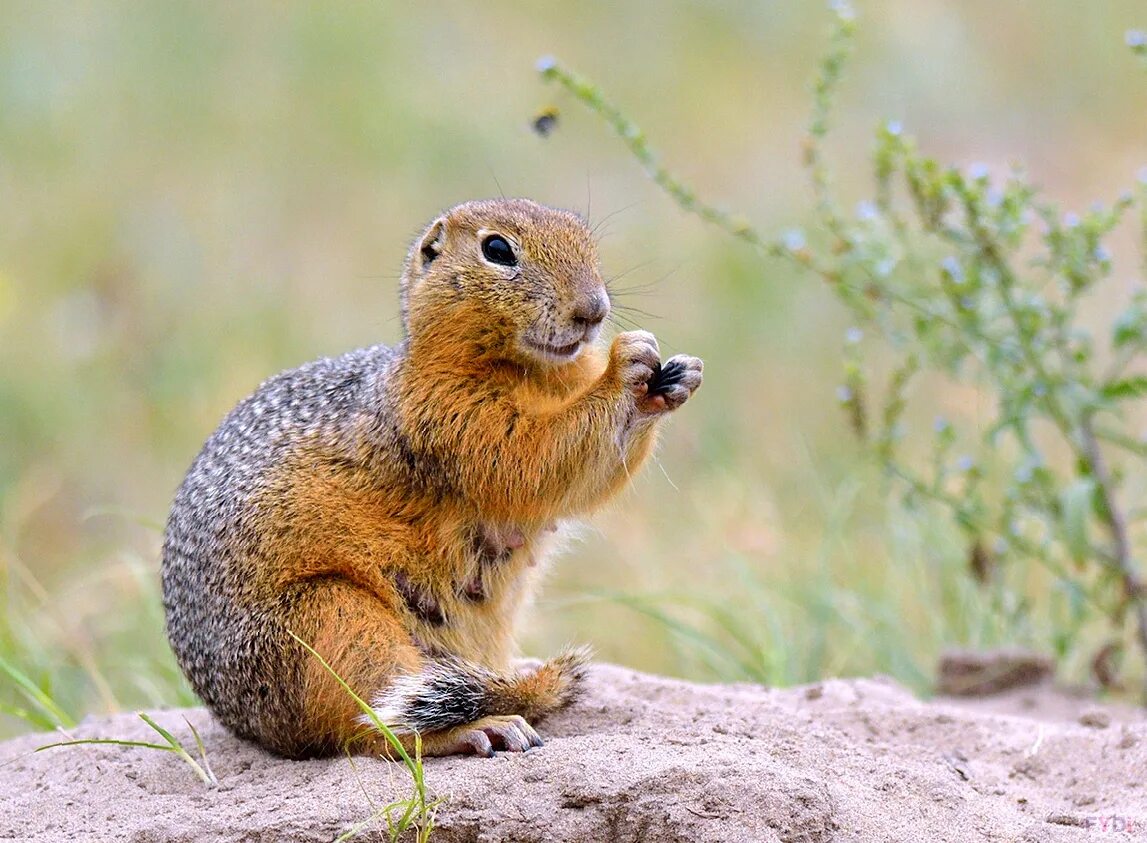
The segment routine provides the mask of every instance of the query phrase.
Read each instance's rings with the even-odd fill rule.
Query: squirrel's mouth
[[[558,345],[547,343],[543,343],[527,338],[525,342],[534,354],[549,362],[560,363],[569,362],[576,358],[585,343],[586,338],[585,337],[566,345]]]

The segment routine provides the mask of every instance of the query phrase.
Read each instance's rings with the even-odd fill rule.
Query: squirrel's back
[[[396,349],[379,345],[315,361],[269,378],[229,413],[199,452],[178,490],[166,526],[163,551],[162,579],[169,638],[178,660],[195,691],[227,725],[243,736],[258,738],[261,724],[277,719],[269,710],[298,702],[259,692],[271,683],[253,685],[248,680],[249,668],[266,642],[252,637],[248,622],[252,608],[265,604],[264,583],[256,570],[276,551],[273,532],[289,530],[289,524],[275,524],[276,514],[261,508],[288,464],[308,457],[354,470],[366,470],[370,455],[355,437],[364,426],[380,431],[394,425],[385,395],[387,376],[397,355]]]

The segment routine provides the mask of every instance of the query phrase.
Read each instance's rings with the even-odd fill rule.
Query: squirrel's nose
[[[601,323],[609,313],[610,307],[608,298],[603,291],[595,291],[579,298],[575,305],[573,313],[573,321],[580,326],[592,327]]]

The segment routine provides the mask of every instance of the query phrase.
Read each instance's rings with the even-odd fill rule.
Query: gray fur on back
[[[266,641],[268,635],[286,636],[267,616],[280,610],[274,603],[259,605],[251,590],[251,569],[259,563],[264,529],[275,520],[261,517],[256,508],[260,493],[266,491],[270,475],[306,442],[310,453],[317,444],[323,457],[367,468],[381,441],[398,437],[385,395],[388,374],[400,357],[398,349],[376,346],[316,361],[268,379],[224,419],[194,461],[176,495],[166,527],[162,563],[162,581],[169,639],[183,670],[195,690],[223,722],[240,735],[269,742],[265,724],[284,722],[284,706],[300,706],[299,699],[276,699],[270,688],[299,686],[301,674],[297,659],[269,664],[265,654],[281,650],[287,640]],[[288,588],[276,601],[291,601],[296,594]]]

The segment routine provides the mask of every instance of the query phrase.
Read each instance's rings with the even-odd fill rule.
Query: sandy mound
[[[595,668],[585,700],[542,726],[546,746],[524,755],[427,760],[427,781],[435,793],[448,799],[439,811],[435,841],[821,841],[1092,840],[1102,828],[1124,832],[1114,839],[1147,839],[1147,721],[1138,710],[1097,708],[1048,717],[997,714],[950,703],[922,703],[891,681],[835,680],[807,687],[773,691],[750,685],[701,686],[603,665]],[[32,734],[0,745],[0,839],[175,841],[329,841],[371,813],[369,797],[379,804],[402,793],[404,778],[399,766],[373,759],[284,762],[230,736],[200,709],[187,714],[201,730],[221,786],[206,789],[178,759],[166,753],[121,747],[70,747],[28,755],[49,736]],[[76,736],[155,739],[132,714],[88,721]],[[157,719],[181,736],[188,733],[177,712],[163,712]],[[1041,707],[1034,697],[1013,704],[1016,709]],[[356,839],[381,839],[376,830]]]

